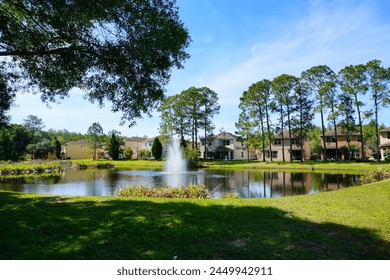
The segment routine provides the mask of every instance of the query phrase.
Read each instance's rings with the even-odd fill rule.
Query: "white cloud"
[[[255,42],[251,47],[240,51],[247,52],[250,58],[229,69],[225,72],[219,73],[214,77],[208,74],[207,82],[214,89],[224,95],[223,101],[230,103],[235,101],[250,84],[264,78],[271,79],[283,73],[298,75],[303,71],[313,66],[326,63],[336,71],[347,65],[357,63],[364,63],[373,58],[381,59],[388,62],[390,58],[388,52],[384,52],[383,48],[388,48],[390,37],[390,26],[384,26],[376,25],[375,12],[367,2],[360,5],[346,5],[344,1],[330,2],[316,1],[311,7],[308,14],[293,26],[286,26],[285,33],[266,41]],[[203,79],[207,75],[202,75]]]
[[[239,112],[237,107],[243,91],[247,89],[251,84],[265,78],[270,79],[284,73],[299,76],[301,72],[317,65],[325,64],[331,67],[336,72],[348,65],[352,64],[365,63],[374,58],[382,60],[385,65],[390,65],[390,54],[388,50],[390,39],[390,25],[381,25],[376,16],[376,7],[370,2],[363,2],[359,4],[342,1],[329,2],[325,1],[312,1],[307,13],[294,25],[287,25],[284,34],[277,34],[272,38],[266,41],[262,40],[246,46],[239,51],[247,54],[247,59],[224,71],[209,73],[202,73],[196,78],[220,94],[221,114],[225,111],[224,107],[228,108],[229,115],[219,118],[222,126],[233,131],[235,122],[238,117]],[[220,50],[228,58],[233,54],[228,50]],[[236,113],[236,119],[231,118],[233,109]],[[235,54],[239,50],[234,50]]]

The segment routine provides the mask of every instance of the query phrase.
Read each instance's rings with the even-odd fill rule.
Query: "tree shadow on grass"
[[[0,192],[0,259],[173,259],[174,255],[181,259],[390,259],[390,243],[382,239],[371,230],[351,228],[335,224],[317,224],[294,217],[289,213],[275,208],[258,206],[236,207],[216,204],[203,206],[189,202],[165,202],[109,199],[102,201],[75,199],[60,197],[27,197],[14,193]]]

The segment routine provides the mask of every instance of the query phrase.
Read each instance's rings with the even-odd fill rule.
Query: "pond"
[[[348,187],[359,184],[360,175],[307,173],[292,172],[266,172],[255,170],[229,170],[203,169],[195,170],[178,175],[169,174],[159,170],[91,170],[77,171],[70,168],[61,172],[60,176],[40,177],[28,177],[10,180],[0,180],[0,190],[4,190],[30,193],[79,196],[113,196],[115,188],[133,185],[145,185],[151,187],[155,186],[174,185],[178,182],[185,182],[185,184],[202,184],[207,186],[212,197],[217,198],[233,192],[242,198],[271,198],[314,193]]]

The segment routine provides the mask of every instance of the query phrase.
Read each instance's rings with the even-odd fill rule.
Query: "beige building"
[[[283,152],[285,161],[290,161],[290,154],[292,154],[293,160],[302,160],[300,159],[306,160],[310,159],[311,154],[310,153],[310,145],[306,138],[304,141],[303,148],[303,154],[302,156],[301,148],[300,139],[294,136],[289,140],[289,135],[288,131],[284,131],[282,136],[282,133],[276,134],[273,137],[271,145],[271,153],[268,148],[266,152],[266,160],[270,160],[272,156],[272,160],[281,161],[283,160]],[[292,150],[290,150],[290,141],[292,145]],[[284,145],[284,150],[283,148]]]
[[[147,138],[135,136],[136,137],[126,137],[124,140],[124,144],[125,148],[128,147],[130,147],[131,148],[133,152],[132,159],[139,159],[140,157],[140,151],[143,150],[148,149],[149,151],[149,147],[146,145],[147,139]]]
[[[62,145],[62,153],[63,157],[74,159],[87,159],[92,158],[93,153],[91,148],[88,145],[86,140],[77,140],[79,141],[74,141],[68,142]]]
[[[380,148],[381,160],[384,160],[386,156],[386,155],[390,153],[390,127],[389,127],[381,130],[380,131]]]
[[[163,152],[161,157],[166,158],[168,149],[169,143],[163,142],[164,137],[162,136],[158,136],[150,138],[141,137],[135,136],[137,137],[127,137],[124,139],[125,147],[131,147],[133,154],[132,159],[141,159],[141,155],[142,151],[146,151],[150,153],[151,153],[152,148],[153,144],[155,138],[158,137],[163,147]]]
[[[349,143],[352,148],[351,151],[351,159],[361,158],[361,154],[360,154],[362,142],[361,141],[360,133],[354,132],[349,133],[349,137],[346,131],[341,128],[337,128],[337,138],[338,152],[338,156],[340,160],[348,160],[348,152],[347,148]],[[326,149],[326,153],[327,159],[336,159],[336,134],[334,128],[333,130],[329,130],[325,132]],[[324,147],[323,142],[323,137],[321,134],[321,144],[322,148]]]
[[[222,160],[239,160],[256,159],[256,155],[253,151],[249,151],[244,143],[238,140],[238,137],[231,133],[227,132],[223,132],[211,137],[207,140],[207,158],[210,158]],[[200,147],[200,158],[204,159],[206,157],[205,152],[205,141],[202,137]]]

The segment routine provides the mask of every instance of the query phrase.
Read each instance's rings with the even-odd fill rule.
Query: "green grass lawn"
[[[293,171],[326,172],[346,173],[350,172],[354,173],[359,172],[366,173],[366,172],[380,168],[390,169],[390,163],[386,162],[376,163],[378,162],[338,162],[330,161],[326,162],[320,161],[311,161],[311,160],[303,162],[298,161],[290,162],[273,162],[249,161],[231,160],[233,161],[214,161],[204,162],[204,166],[210,168],[237,169],[250,169],[273,170]]]
[[[366,172],[380,168],[390,169],[390,163],[384,162],[379,163],[373,162],[333,162],[311,161],[300,162],[296,161],[292,163],[288,162],[270,162],[252,161],[230,160],[228,161],[200,161],[199,165],[208,168],[239,169],[250,169],[267,170],[271,171],[276,170],[290,171],[323,172],[346,173],[350,172],[356,174],[356,172],[366,173]],[[60,164],[67,166],[73,165],[74,166],[80,165],[92,167],[99,165],[109,164],[114,166],[119,169],[163,169],[165,161],[145,160],[120,160],[116,161],[108,160],[102,160],[82,159],[80,160],[52,161],[39,161],[12,163],[0,163],[0,171],[5,170],[25,170],[37,168],[42,170],[52,168],[59,168]]]
[[[271,199],[132,199],[109,197],[69,197],[47,196],[8,192],[0,192],[0,259],[172,259],[176,256],[180,259],[390,259],[390,179],[378,183],[317,194]]]
[[[201,167],[219,169],[250,169],[276,171],[279,170],[287,171],[312,172],[350,173],[356,174],[357,173],[367,173],[368,171],[380,168],[390,169],[390,163],[384,162],[379,163],[373,162],[333,162],[311,161],[300,162],[296,161],[292,163],[288,162],[268,162],[256,161],[230,160],[228,161],[200,161],[199,163]],[[117,161],[103,160],[96,161],[90,160],[71,160],[71,164],[83,164],[92,166],[97,163],[109,163],[120,169],[142,169],[146,168],[157,169],[162,169],[164,166],[164,161],[146,160],[128,160],[130,161],[122,160]]]

